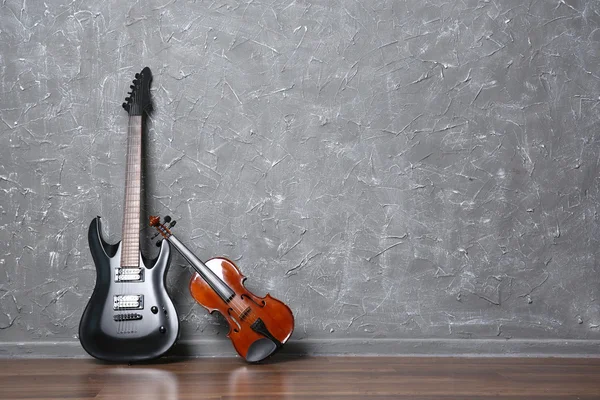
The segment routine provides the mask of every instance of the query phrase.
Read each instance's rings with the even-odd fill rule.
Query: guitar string
[[[135,247],[136,239],[136,233],[134,228],[132,231],[133,222],[136,222],[131,220],[132,214],[136,214],[135,205],[136,207],[136,196],[139,196],[135,189],[140,189],[137,176],[140,172],[135,169],[135,164],[139,162],[139,157],[141,140],[137,137],[141,126],[141,122],[138,124],[134,116],[130,116],[128,126],[127,152],[125,196],[124,215],[123,222],[124,226],[123,233],[123,241],[120,267],[124,268],[133,267],[139,267],[139,256],[137,251],[132,252],[132,248]],[[134,326],[133,322],[121,319],[118,323],[118,329],[122,332],[129,333],[133,331]],[[118,294],[122,296],[129,294],[132,286],[128,280],[117,282],[119,286]],[[134,256],[138,256],[133,264],[132,260]],[[134,98],[137,103],[137,91]],[[137,224],[139,229],[139,220]],[[139,211],[137,214],[139,219]],[[139,243],[138,237],[137,243]]]
[[[137,117],[130,117],[131,153],[129,157],[130,167],[130,174],[128,177],[128,182],[129,190],[127,202],[128,213],[127,214],[127,263],[126,267],[135,267],[136,263],[132,262],[137,251],[134,251],[135,247],[135,229],[133,229],[133,224],[132,217],[135,213],[133,206],[133,202],[135,199],[136,172],[137,152]],[[124,284],[127,289],[126,295],[131,295],[132,283],[127,279]],[[130,333],[132,323],[125,318],[125,327],[126,333]],[[138,104],[135,100],[133,104]],[[135,95],[137,97],[137,91]]]
[[[131,199],[130,209],[133,208],[133,221],[130,221],[130,231],[133,231],[133,237],[129,246],[130,257],[134,262],[133,267],[139,269],[140,277],[143,272],[140,263],[139,229],[140,227],[140,207],[141,195],[140,197],[141,183],[140,179],[141,173],[141,144],[142,124],[141,117],[134,116],[132,138],[133,136],[133,152],[134,152],[132,173],[133,175],[131,193],[133,199]],[[128,332],[133,333],[134,329],[137,325],[133,319],[128,322]],[[138,91],[135,91],[135,104],[140,105],[139,96]],[[132,281],[127,283],[130,290],[134,287],[139,287]],[[139,299],[140,303],[144,300]]]
[[[138,145],[137,140],[138,122],[136,116],[130,117],[131,121],[130,122],[131,130],[130,134],[132,139],[131,142],[132,146],[130,159],[131,165],[131,174],[129,177],[129,195],[127,207],[128,207],[127,223],[128,236],[127,257],[128,255],[127,267],[131,266],[131,267],[135,268],[137,263],[135,261],[139,260],[139,256],[134,259],[137,254],[136,245],[134,223],[132,219],[132,215],[135,216],[134,204],[136,192],[136,180],[137,176],[136,172],[137,158],[137,151]],[[131,291],[134,286],[132,281],[127,280],[125,284],[128,290],[126,295],[132,295]],[[126,333],[131,333],[133,322],[129,321],[125,318]],[[137,105],[137,100],[132,103]],[[137,92],[133,95],[137,98]]]
[[[124,242],[125,261],[123,266],[126,268],[135,266],[131,264],[132,255],[131,252],[133,241],[131,226],[131,215],[132,209],[131,198],[133,194],[133,186],[132,181],[135,173],[134,168],[135,160],[132,159],[135,155],[135,129],[136,122],[135,117],[131,116],[129,117],[128,132],[128,156],[127,154],[128,171],[126,179],[126,187],[127,193],[125,201],[125,217],[124,221],[125,227],[123,238]],[[123,287],[125,291],[124,295],[128,295],[131,288],[127,279],[123,283]],[[129,332],[130,327],[128,321],[123,321],[123,326],[126,333]]]
[[[134,152],[135,150],[134,168],[133,191],[134,197],[132,201],[132,206],[134,210],[133,214],[134,220],[131,225],[134,233],[134,238],[133,245],[129,247],[133,252],[132,260],[135,257],[134,267],[138,267],[141,275],[144,272],[140,264],[140,248],[139,244],[140,214],[141,190],[141,138],[143,126],[142,125],[142,116],[135,118],[134,130],[133,134],[134,140]],[[137,325],[132,319],[129,323],[131,333]],[[138,97],[136,99],[136,104],[141,104]],[[137,286],[132,282],[132,286]],[[136,97],[139,94],[136,91]]]
[[[121,242],[121,258],[119,264],[119,268],[122,269],[126,263],[127,255],[126,245],[127,243],[126,233],[127,229],[127,206],[129,174],[130,159],[131,135],[131,118],[129,118],[127,130],[127,144],[126,165],[124,198],[123,213],[122,244]],[[124,293],[124,283],[116,279],[116,284],[118,285],[117,296],[122,296]],[[123,329],[123,325],[121,320],[117,320],[117,326],[118,332],[121,333]],[[115,311],[119,311],[117,308]]]
[[[132,134],[131,125],[132,121],[129,115],[127,135],[127,150],[126,163],[125,186],[125,196],[123,210],[123,227],[122,240],[121,253],[120,268],[125,268],[129,262],[128,247],[129,240],[127,235],[128,229],[128,200],[130,193],[129,185],[131,170],[131,152],[132,142],[131,144]],[[118,278],[116,283],[120,286],[118,292],[120,296],[124,296],[127,289],[125,281],[119,281]],[[126,328],[124,321],[119,319],[118,326],[119,333],[122,333]],[[120,311],[117,307],[116,311]]]

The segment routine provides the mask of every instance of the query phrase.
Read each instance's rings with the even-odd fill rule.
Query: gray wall
[[[595,1],[325,1],[246,2],[228,1],[63,1],[29,2],[6,0],[0,6],[0,195],[0,355],[82,355],[76,336],[79,319],[94,286],[95,272],[88,249],[86,231],[92,217],[103,215],[107,237],[114,243],[120,238],[127,115],[120,107],[134,73],[147,65],[154,71],[153,96],[156,108],[147,137],[147,212],[172,215],[178,222],[174,232],[204,259],[221,254],[235,260],[249,278],[247,287],[260,294],[268,292],[288,303],[296,315],[296,329],[289,350],[313,353],[443,353],[600,354],[599,216],[600,3]],[[176,257],[167,279],[182,323],[180,354],[233,355],[223,320],[207,314],[187,293],[190,270]],[[151,242],[146,252],[157,254]]]

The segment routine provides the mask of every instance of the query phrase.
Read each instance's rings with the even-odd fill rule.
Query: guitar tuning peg
[[[171,217],[168,215],[164,217],[164,222],[168,223],[171,222]]]
[[[139,73],[136,73],[135,76],[136,79],[139,79],[140,75]]]
[[[132,95],[132,92],[126,92],[130,95]]]
[[[122,106],[126,111],[128,108],[128,104],[124,102],[122,105]]]
[[[130,85],[130,89],[134,89],[136,87],[134,85]]]
[[[174,220],[169,224],[169,228],[171,228],[175,226],[176,225],[176,221]]]
[[[161,247],[162,243],[162,239],[158,241],[157,240],[156,245],[157,247]]]

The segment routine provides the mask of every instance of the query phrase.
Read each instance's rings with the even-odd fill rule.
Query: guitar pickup
[[[143,309],[143,295],[115,295],[113,298],[113,308],[115,311],[120,310],[139,310]]]
[[[127,321],[136,320],[140,320],[144,317],[140,314],[136,313],[129,313],[125,314],[117,314],[113,316],[114,321]]]
[[[128,267],[126,268],[115,268],[115,276],[114,278],[115,282],[144,282],[144,272],[143,268],[132,268]]]

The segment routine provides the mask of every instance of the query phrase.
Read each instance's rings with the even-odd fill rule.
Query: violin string
[[[238,318],[243,320],[241,321],[246,322],[250,325],[257,321],[259,317],[258,317],[254,311],[252,306],[251,305],[247,307],[244,308],[245,304],[242,303],[235,296],[230,303],[226,303],[227,305],[231,304],[234,299],[239,306],[241,304],[241,308],[238,308],[236,311],[232,306],[231,308],[238,314]],[[248,307],[251,310],[245,315],[247,316],[242,319],[241,315],[242,315]],[[247,297],[250,298],[250,296],[246,294]],[[251,302],[254,303],[254,301],[250,299]],[[253,320],[252,317],[256,317]],[[239,297],[243,296],[243,294]]]
[[[232,300],[224,303],[228,306],[237,314],[236,320],[241,318],[242,322],[246,322],[250,325],[255,322],[258,318],[254,312],[252,305],[246,307],[246,306],[242,301],[238,299],[238,295],[240,299],[244,294],[239,295],[234,292],[234,296]],[[242,320],[242,314],[249,308],[250,310],[247,315]],[[252,318],[254,316],[256,317],[253,321]],[[245,294],[249,298],[251,297],[247,294]],[[252,300],[249,301],[253,302]]]
[[[234,297],[231,301],[227,302],[223,300],[228,307],[236,314],[236,321],[241,319],[241,322],[245,322],[251,325],[253,323],[258,319],[251,306],[246,307],[238,298],[238,296],[242,296],[235,293],[234,290]],[[251,308],[247,316],[242,320],[241,316],[247,308]],[[207,283],[209,283],[199,274],[197,275]],[[256,317],[253,321],[251,317]]]
[[[252,306],[245,307],[245,304],[240,301],[236,296],[244,296],[240,295],[234,293],[234,297],[231,301],[227,302],[223,300],[228,307],[237,314],[236,322],[239,319],[251,325],[259,318],[254,311]],[[168,230],[164,224],[161,224],[156,227],[163,236],[168,240],[172,233]],[[242,320],[241,315],[250,307],[250,310]],[[201,275],[196,272],[204,282],[209,283]],[[212,287],[210,288],[216,292]],[[254,303],[252,299],[250,301]],[[246,296],[251,297],[247,295],[247,293]]]

